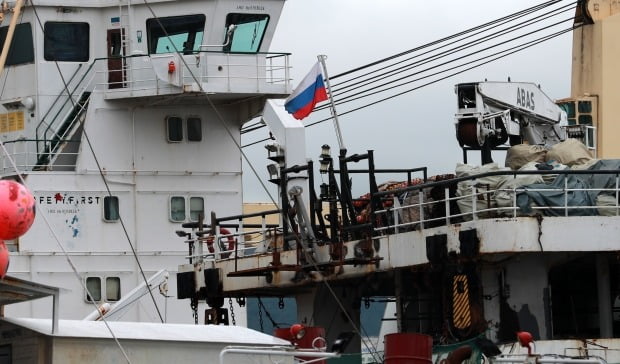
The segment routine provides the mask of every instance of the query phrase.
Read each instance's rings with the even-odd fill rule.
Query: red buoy
[[[13,240],[26,233],[33,223],[35,215],[35,201],[33,196],[26,187],[14,181],[8,180],[0,180],[0,239],[5,240]]]

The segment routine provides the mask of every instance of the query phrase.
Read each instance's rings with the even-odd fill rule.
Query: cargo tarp
[[[517,204],[522,213],[529,214],[533,212],[531,206],[533,204],[542,207],[562,207],[566,206],[571,207],[568,211],[568,216],[580,216],[599,215],[595,207],[598,195],[603,193],[602,189],[616,188],[616,174],[582,174],[580,175],[558,175],[551,184],[531,184],[523,187],[527,189],[518,193]],[[592,171],[605,170],[620,170],[620,160],[600,160],[588,169]],[[565,216],[564,208],[546,208],[548,209],[537,210],[548,216]],[[570,191],[565,195],[563,190],[566,186]],[[582,206],[584,208],[573,208]]]

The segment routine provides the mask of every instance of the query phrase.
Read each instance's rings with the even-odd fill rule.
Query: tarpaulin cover
[[[538,206],[545,207],[564,207],[565,205],[569,207],[578,207],[583,206],[583,208],[572,208],[568,210],[568,216],[579,216],[598,215],[598,210],[595,208],[598,195],[604,192],[599,189],[616,188],[616,174],[583,174],[581,175],[558,175],[551,184],[547,184],[537,183],[524,186],[527,190],[518,193],[517,200],[517,204],[524,214],[532,213],[532,203]],[[592,171],[607,170],[616,170],[620,169],[620,160],[601,160],[587,169]],[[565,209],[554,209],[550,208],[540,210],[544,215],[551,216],[565,216]],[[565,194],[563,190],[566,186],[569,190],[576,189]]]

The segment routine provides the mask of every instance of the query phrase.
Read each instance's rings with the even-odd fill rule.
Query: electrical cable
[[[563,0],[553,0],[540,4],[530,8],[513,13],[503,17],[466,30],[440,39],[412,49],[381,59],[359,67],[349,70],[333,76],[329,79],[336,79],[347,75],[373,66],[387,61],[425,48],[454,38],[488,26],[494,24],[499,21],[515,17],[529,12],[534,9],[538,10],[562,1]]]
[[[468,47],[481,44],[488,41],[508,34],[516,31],[559,15],[564,12],[574,10],[573,4],[571,4],[555,10],[532,19],[513,25],[509,28],[495,32],[474,40],[469,40],[465,43],[431,56],[422,59],[407,65],[392,69],[370,78],[363,79],[340,88],[336,87],[341,84],[334,85],[331,89],[333,98],[349,91],[343,91],[356,86],[366,86],[402,72],[441,58],[445,56],[457,53]],[[456,42],[452,42],[428,51],[387,66],[384,69],[406,62],[446,47]],[[362,75],[346,81],[352,81],[361,78],[366,75]],[[537,31],[541,31],[547,28],[541,28]],[[498,46],[504,43],[499,43],[494,46]],[[572,16],[569,20],[573,20]],[[518,36],[521,37],[528,34]]]
[[[348,96],[342,101],[335,102],[336,105],[340,105],[348,102],[357,100],[394,89],[411,83],[417,81],[446,72],[483,59],[492,57],[505,51],[506,50],[494,53],[488,55],[460,65],[451,67],[441,71],[416,79],[398,84],[382,89],[375,90],[371,92],[367,91],[362,91]],[[487,51],[496,47],[495,45],[483,49],[480,51],[475,51],[460,57],[452,59],[437,65],[409,74],[391,82],[378,85],[377,87],[387,86],[394,82],[403,80],[410,77],[429,71],[442,66],[445,66],[461,59],[475,55],[483,51]],[[522,37],[518,36],[499,44],[500,45],[504,45]],[[543,30],[563,23],[566,21],[564,20],[541,29]],[[526,34],[527,35],[531,35],[541,30],[537,30]],[[514,47],[518,47],[524,44],[533,42],[529,39],[527,42]],[[540,38],[533,41],[535,45]],[[573,30],[572,26],[569,30]],[[324,109],[324,107],[318,109]]]
[[[391,60],[405,54],[413,53],[413,51],[423,49],[429,46],[436,45],[444,41],[454,39],[456,36],[466,34],[470,31],[482,29],[484,25],[476,27],[470,29],[428,44],[398,54],[372,63],[337,75],[338,77],[351,74],[355,71],[368,68],[373,65],[376,65],[383,61]],[[561,13],[574,9],[575,2],[571,2],[570,4],[562,6],[547,12],[543,15],[545,19],[557,16]],[[370,96],[379,93],[374,87],[372,90],[360,91],[353,95],[349,95],[348,97],[336,100],[336,105],[341,105],[349,101],[354,101],[360,99],[361,97],[351,99],[355,96],[365,93],[371,93],[365,96]],[[557,3],[561,2],[561,0],[547,2],[539,6],[533,7],[513,14],[528,14],[545,8]],[[423,71],[417,72],[411,75],[401,77],[399,80],[415,75],[449,64],[449,62],[445,62],[440,65],[436,65],[428,68]],[[494,24],[505,24],[506,20],[511,18],[511,16],[506,16],[488,23],[485,25]],[[528,19],[530,20],[523,21],[518,24],[522,25],[518,28],[523,28],[527,25],[530,25],[541,21],[536,19]],[[488,47],[484,50],[490,50],[491,48],[500,46],[512,41],[518,40],[523,34],[519,37],[515,37],[508,41],[504,41]],[[552,27],[548,25],[526,34],[532,34],[543,31]],[[331,118],[327,118],[307,125],[305,126],[312,126],[325,121],[331,120]],[[367,107],[365,106],[361,106],[361,107],[347,111],[339,114],[342,115]],[[243,147],[250,146],[269,139],[261,139],[261,140],[244,145]],[[551,39],[558,35],[563,34],[561,30],[559,34],[554,32],[551,37],[544,36],[543,38]],[[325,105],[315,108],[315,111],[326,109],[328,106]],[[447,72],[459,67],[450,67],[442,72]],[[340,82],[338,85],[357,79],[356,77],[352,79]],[[394,87],[383,89],[383,93],[399,86],[395,86]],[[379,103],[390,99],[393,97],[389,97],[379,100]],[[247,131],[249,132],[261,129],[261,127],[257,127]],[[480,52],[480,50],[467,54],[470,56]],[[451,61],[456,62],[464,57],[460,57]],[[504,35],[509,33],[511,31],[501,31]],[[391,82],[387,82],[380,86],[387,86]],[[374,102],[366,106],[370,106],[378,103],[378,102]],[[485,38],[480,38],[477,42],[481,42]],[[429,77],[423,77],[416,81],[422,80]],[[562,23],[561,21],[554,24],[554,25],[558,25]],[[536,43],[532,43],[532,46],[539,43],[536,40]],[[398,85],[400,86],[410,83],[409,82]],[[491,57],[497,53],[491,55],[487,55],[487,57]],[[444,48],[440,46],[435,49]],[[336,78],[336,76],[329,78],[332,79]],[[435,59],[431,59],[434,60],[439,59],[439,56]],[[460,49],[464,48],[461,44]],[[418,56],[415,57],[411,57],[411,59],[418,57]],[[453,75],[460,74],[458,73],[454,73]],[[571,29],[575,29],[574,25]],[[479,59],[471,62],[479,61]],[[522,44],[514,47],[516,47],[523,45]],[[395,80],[392,83],[399,81]],[[425,84],[424,87],[430,84]],[[440,80],[446,79],[444,77]],[[463,65],[459,66],[463,68]],[[433,74],[437,76],[437,73]],[[414,88],[419,89],[420,87]],[[399,96],[399,94],[394,96]],[[568,20],[573,18],[569,18]],[[500,32],[496,32],[495,34]]]
[[[479,67],[510,55],[521,51],[543,42],[561,35],[581,27],[581,25],[576,25],[572,27],[555,33],[549,36],[544,37],[544,39],[535,43],[528,45],[521,45],[519,49],[516,49],[510,52],[479,64],[467,68],[428,82],[419,86],[398,93],[373,102],[360,106],[338,114],[339,116],[348,114],[388,100],[422,88],[465,72]],[[333,119],[330,117],[305,125],[308,127],[313,126]]]

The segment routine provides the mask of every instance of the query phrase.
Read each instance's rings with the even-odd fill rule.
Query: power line
[[[345,115],[374,105],[405,94],[436,83],[454,76],[490,63],[510,55],[521,51],[571,31],[582,26],[577,24],[576,26],[563,30],[546,37],[541,40],[526,46],[521,45],[521,48],[513,50],[510,52],[462,70],[455,72],[413,88],[398,93],[370,103],[338,114],[341,115]],[[314,126],[323,122],[331,120],[331,117],[330,117],[306,125],[306,127]]]
[[[397,65],[414,59],[462,41],[462,40],[451,42],[440,46],[425,52],[387,66],[380,70],[373,71],[340,83],[333,86],[331,89],[333,97],[350,91],[342,91],[361,84],[362,87],[400,73],[404,71],[412,69],[420,65],[426,64],[439,59],[445,56],[457,53],[475,45],[479,45],[491,40],[517,31],[533,24],[541,22],[555,16],[557,16],[561,13],[574,9],[573,3],[554,10],[533,19],[529,19],[513,25],[508,28],[489,34],[483,37],[468,41],[462,44],[444,51],[427,57],[407,65],[392,69],[375,76],[358,81],[339,88],[340,84],[356,80],[368,75],[374,72],[378,72]],[[481,34],[477,32],[475,35]],[[546,29],[542,28],[539,31]],[[500,43],[495,46],[503,44]]]
[[[451,39],[488,26],[496,23],[499,21],[519,16],[530,12],[538,10],[559,2],[563,0],[554,0],[541,4],[540,4],[530,8],[516,12],[506,16],[460,32],[444,38],[423,45],[397,54],[353,69],[333,76],[330,79],[336,79],[345,76],[387,61],[425,48]]]
[[[574,9],[576,2],[571,2],[538,15],[536,13],[562,1],[563,0],[553,0],[515,13],[426,44],[339,74],[329,78],[333,79],[354,74],[354,73],[429,47],[438,46],[431,50],[388,65],[380,69],[371,71],[359,76],[348,79],[334,85],[334,96],[348,93],[353,91],[341,91],[352,86],[342,86],[366,76],[382,71],[384,72],[374,77],[365,78],[365,83],[355,89],[355,93],[336,99],[336,106],[389,91],[402,86],[455,70],[485,59],[494,59],[460,71],[403,92],[377,100],[339,114],[344,115],[376,104],[435,83],[466,71],[489,63],[558,36],[579,26],[575,24],[570,28],[546,35],[534,40],[527,40],[513,47],[455,66],[449,67],[425,76],[407,82],[395,83],[438,68],[448,66],[452,63],[518,40],[523,37],[529,36],[552,28],[573,19],[572,17],[531,31],[526,33],[471,52],[441,63],[430,66],[422,70],[406,74],[398,78],[392,78],[406,71],[413,70],[423,65],[438,61],[447,56],[458,53],[497,38],[525,28],[560,15],[560,14]],[[478,35],[519,20],[528,15],[532,14],[536,17],[513,24],[511,28],[500,30],[474,40],[466,40],[466,43],[459,45],[454,44],[464,41],[454,39],[473,32],[473,35]],[[451,48],[398,68],[386,71],[389,68],[442,49],[449,45],[456,45]],[[372,88],[359,89],[388,78],[392,79]],[[242,133],[254,131],[263,128],[260,124],[242,131]],[[308,127],[331,119],[331,117],[306,125]],[[242,146],[250,146],[269,139],[262,139]],[[327,106],[318,106],[315,111],[323,110]],[[451,41],[443,45],[439,44],[447,41]],[[503,53],[507,53],[502,56],[494,57]],[[378,91],[377,87],[385,87]]]
[[[517,36],[501,43],[484,48],[481,50],[476,50],[472,52],[427,68],[404,76],[395,80],[378,85],[378,87],[391,86],[381,89],[364,90],[348,96],[335,103],[336,105],[340,105],[391,90],[398,87],[449,71],[483,59],[492,57],[498,54],[505,52],[506,50],[493,53],[488,55],[460,65],[451,67],[426,76],[409,81],[393,85],[394,82],[400,81],[432,70],[440,67],[449,65],[461,59],[470,57],[479,53],[482,51],[488,51],[496,47],[512,42],[521,38],[523,36]],[[564,19],[563,21],[555,23],[547,27],[525,34],[526,35],[531,35],[538,32],[563,23],[566,21]],[[528,43],[538,44],[537,39],[532,43],[531,39],[512,48],[515,48]],[[538,39],[548,39],[546,35]],[[318,111],[326,107],[317,108]]]

